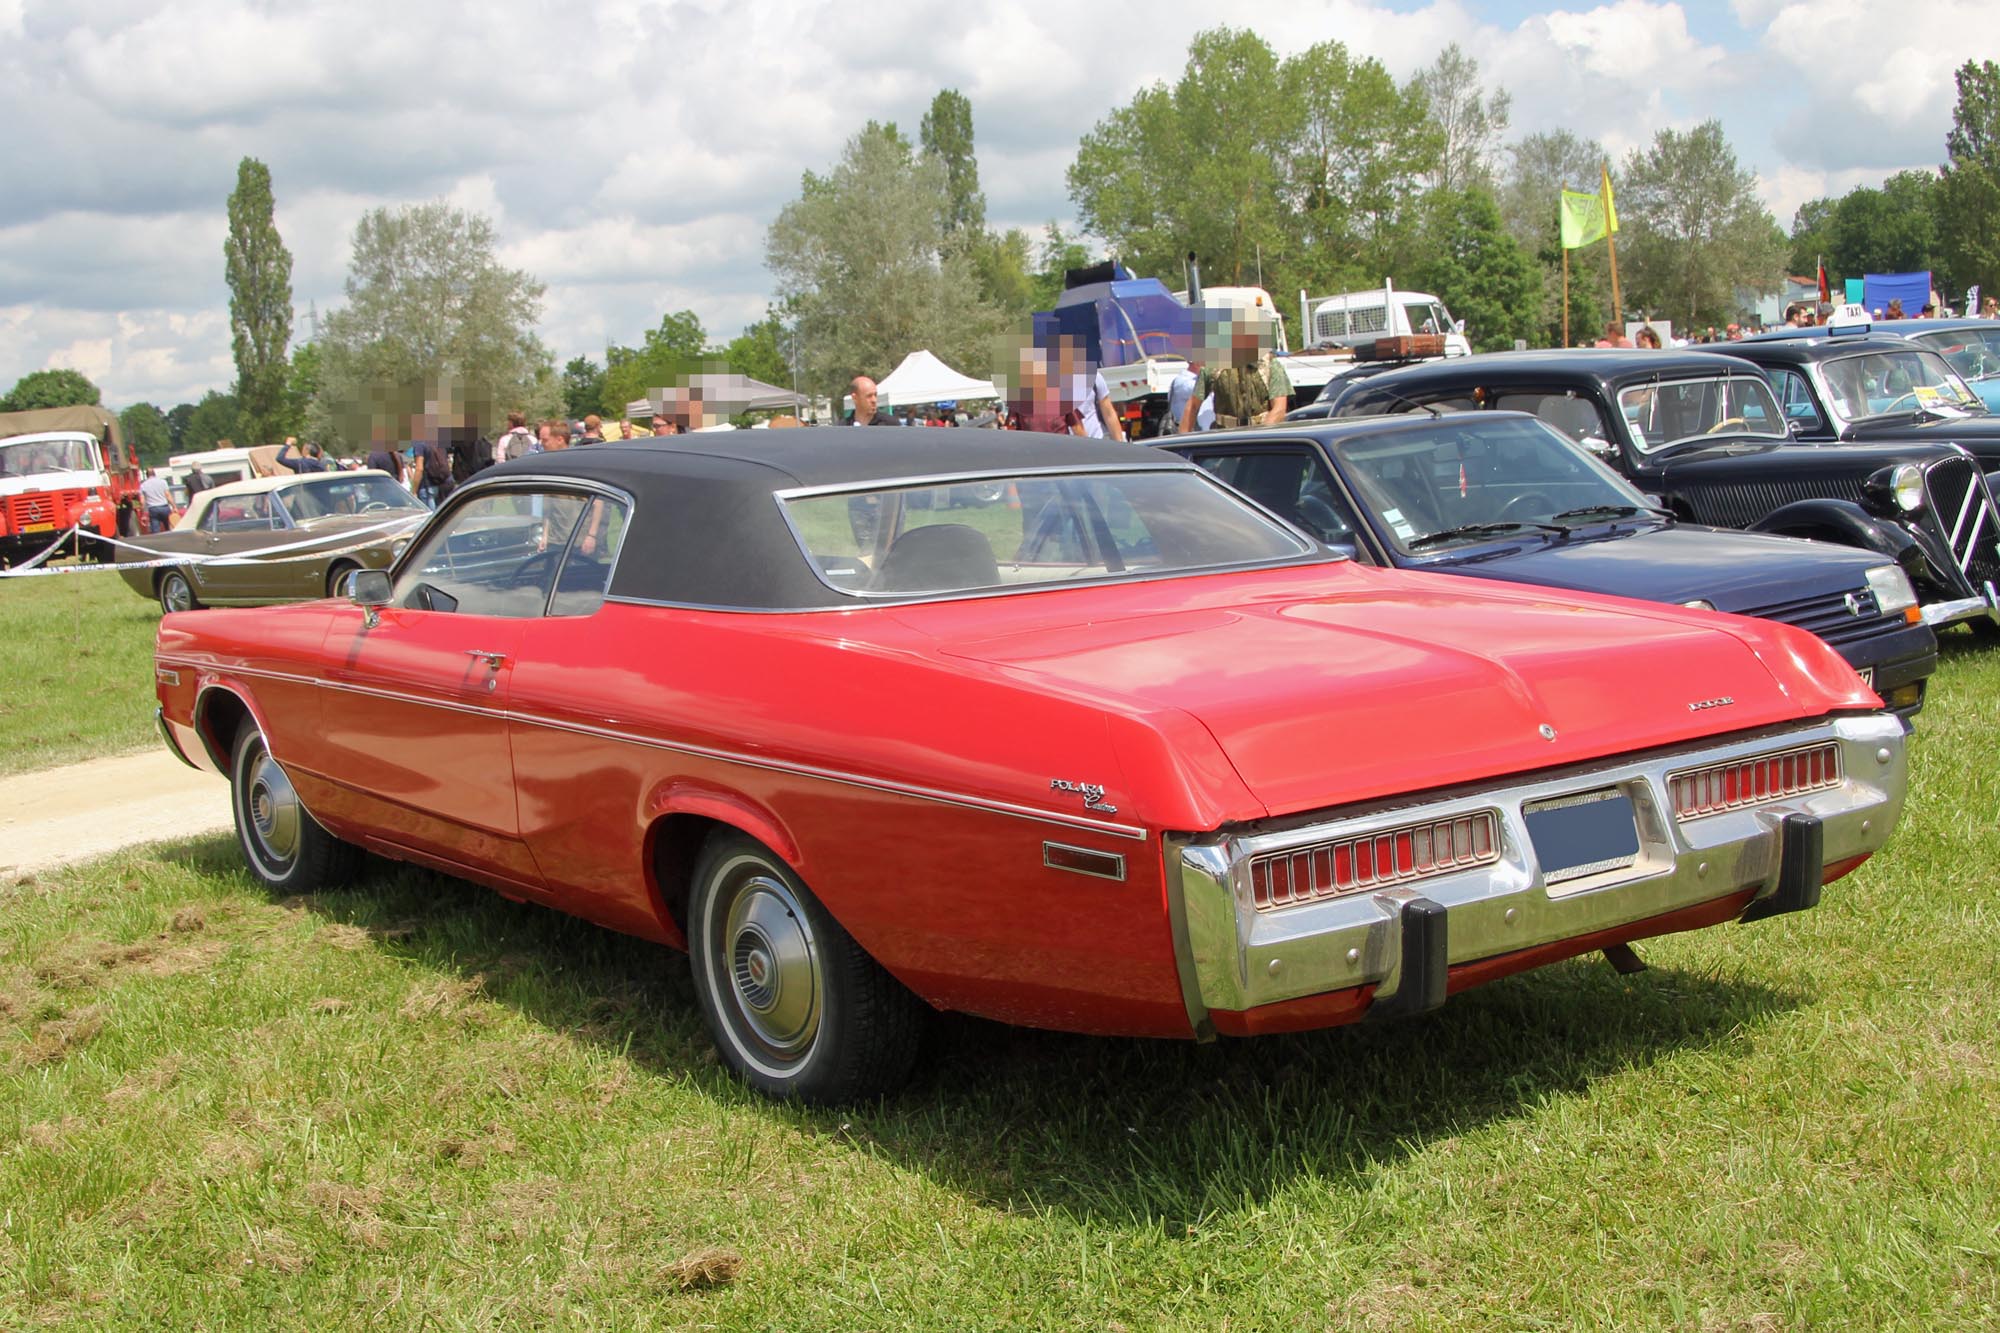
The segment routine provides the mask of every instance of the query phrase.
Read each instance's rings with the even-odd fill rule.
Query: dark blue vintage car
[[[2000,629],[2000,517],[1979,464],[1953,437],[1843,441],[1836,447],[1797,440],[1762,368],[1737,356],[1695,351],[1577,350],[1482,354],[1385,372],[1343,391],[1333,409],[1336,417],[1445,411],[1526,410],[1581,444],[1684,520],[1851,545],[1896,560],[1915,583],[1925,621],[1934,628],[1964,622],[1988,634]]]
[[[1891,320],[1853,330],[1857,333],[1902,338],[1940,354],[1972,391],[1978,396],[1989,413],[2000,412],[2000,320],[1966,318]],[[1731,350],[1779,341],[1817,341],[1826,338],[1852,336],[1847,329],[1836,330],[1823,325],[1800,328],[1785,328],[1761,334],[1731,345]]]
[[[1657,507],[1583,449],[1530,414],[1498,411],[1287,423],[1278,427],[1167,438],[1161,442],[1280,516],[1363,562],[1696,606],[1784,621],[1817,633],[1868,678],[1887,703],[1908,716],[1918,711],[1936,659],[1936,639],[1920,617],[1911,584],[1900,566],[1882,555],[1819,542],[1694,526]]]

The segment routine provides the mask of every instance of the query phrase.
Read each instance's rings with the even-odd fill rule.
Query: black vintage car
[[[1752,339],[1728,345],[1728,353],[1758,365],[1771,382],[1794,438],[1810,441],[1946,441],[1966,448],[1989,474],[2000,470],[2000,420],[1941,352],[1903,337],[1878,332],[1859,335]],[[1981,515],[1990,539],[1996,530],[1993,513]]]
[[[1575,443],[1532,416],[1501,411],[1287,423],[1284,427],[1172,437],[1159,442],[1326,543],[1365,563],[1632,597],[1774,619],[1810,630],[1835,647],[1899,713],[1915,714],[1936,661],[1935,637],[1918,616],[1912,586],[1899,564],[1875,552],[1685,523],[1658,508]]]
[[[2000,566],[1991,492],[1977,462],[1955,443],[1904,441],[1819,445],[1793,441],[1778,401],[1758,366],[1714,353],[1606,349],[1476,355],[1391,371],[1351,387],[1334,406],[1336,417],[1499,409],[1527,411],[1582,444],[1682,519],[1714,525],[1816,539],[1872,550],[1900,562],[1916,586],[1925,622],[1937,628],[1963,621],[1989,631],[2000,629]]]

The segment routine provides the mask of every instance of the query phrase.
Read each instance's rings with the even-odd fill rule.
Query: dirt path
[[[160,747],[148,751],[0,778],[0,876],[20,875],[95,856],[140,842],[199,835],[231,827],[227,782],[216,775],[190,769]]]

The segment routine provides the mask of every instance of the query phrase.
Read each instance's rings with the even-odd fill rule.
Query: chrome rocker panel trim
[[[1448,964],[1455,966],[1645,920],[1753,888],[1760,903],[1779,890],[1782,829],[1787,816],[1810,815],[1823,825],[1822,867],[1881,848],[1900,815],[1907,783],[1906,725],[1892,713],[1846,717],[1733,742],[1707,743],[1658,753],[1643,759],[1583,765],[1536,781],[1504,785],[1438,801],[1378,810],[1359,817],[1245,835],[1228,832],[1167,840],[1170,898],[1186,928],[1175,932],[1183,993],[1197,1037],[1213,1035],[1210,1010],[1232,1011],[1375,983],[1374,1004],[1394,998],[1402,984],[1404,905],[1420,898],[1442,907],[1448,919]],[[1501,855],[1497,862],[1392,888],[1259,911],[1252,904],[1248,864],[1256,855],[1489,810],[1499,818]],[[1533,857],[1522,805],[1614,785],[1631,797],[1642,846],[1636,864],[1561,882],[1551,893]],[[1828,740],[1840,744],[1844,778],[1839,786],[1681,822],[1671,819],[1670,774],[1711,764],[1757,758]]]

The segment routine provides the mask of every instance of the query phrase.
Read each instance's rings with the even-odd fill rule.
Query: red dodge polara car
[[[1204,1038],[1306,1029],[1432,1009],[1452,992],[1551,961],[1673,931],[1804,908],[1886,841],[1904,799],[1904,728],[1830,648],[1787,626],[1655,605],[1356,566],[1177,459],[1136,445],[996,432],[797,429],[603,445],[509,461],[459,490],[388,571],[356,572],[342,600],[164,617],[156,656],[163,734],[176,754],[229,775],[241,850],[267,886],[304,891],[353,869],[357,847],[427,866],[687,951],[704,1016],[727,1063],[763,1092],[819,1101],[891,1088],[909,1072],[925,1015],[938,1008],[1073,1032]]]

